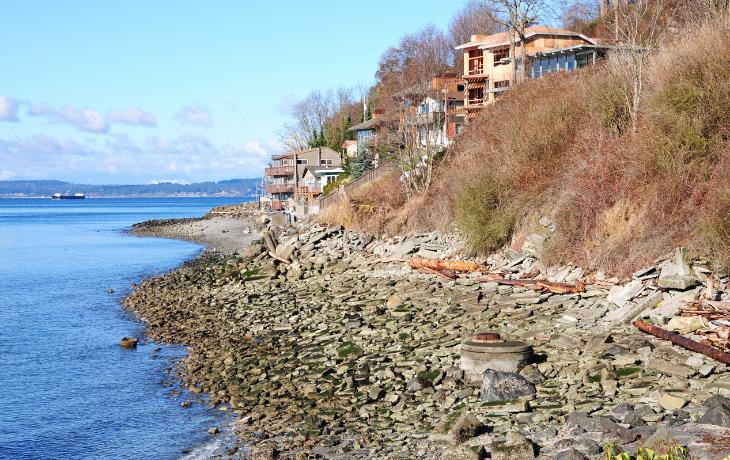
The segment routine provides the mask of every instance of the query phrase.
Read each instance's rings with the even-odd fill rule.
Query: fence
[[[396,169],[393,161],[382,165],[372,170],[365,173],[360,177],[349,183],[341,187],[327,196],[320,199],[320,211],[334,205],[342,200],[347,198],[348,194],[361,186],[371,182]]]

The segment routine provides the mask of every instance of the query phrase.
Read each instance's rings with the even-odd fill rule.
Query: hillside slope
[[[404,205],[391,206],[393,193],[378,196],[379,186],[364,194],[371,215],[379,208],[388,213],[388,218],[378,217],[379,227],[364,230],[391,231],[450,227],[455,221],[478,252],[490,252],[508,244],[516,232],[539,216],[552,223],[555,231],[546,243],[542,254],[547,262],[576,263],[587,268],[626,274],[683,244],[725,266],[730,260],[730,101],[730,21],[726,18],[696,25],[674,34],[676,38],[648,59],[639,121],[634,132],[626,108],[626,71],[610,59],[598,68],[547,77],[518,86],[478,116],[449,152],[428,192]],[[350,211],[349,222],[367,222],[352,217]]]

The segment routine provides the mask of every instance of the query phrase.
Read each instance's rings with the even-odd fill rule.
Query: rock
[[[697,285],[698,281],[692,274],[691,268],[687,260],[687,252],[686,248],[676,248],[674,261],[666,263],[662,269],[659,276],[658,281],[659,286],[665,288],[681,290],[685,290]]]
[[[665,375],[687,378],[695,374],[695,370],[687,366],[658,358],[651,358],[646,364],[648,368],[655,370]]]
[[[698,423],[715,425],[730,428],[730,399],[717,395],[709,398],[705,401],[704,406],[707,410],[698,421]]]
[[[123,337],[120,342],[120,346],[123,348],[132,349],[136,349],[138,344],[138,339],[133,337]]]
[[[436,442],[444,442],[456,444],[462,444],[471,439],[481,434],[484,429],[484,425],[471,413],[462,413],[457,412],[447,416],[434,430],[429,437],[430,440]]]
[[[438,458],[442,460],[479,460],[484,457],[480,453],[473,450],[465,446],[461,445],[451,446],[444,449],[440,454]]]
[[[639,280],[634,280],[622,286],[615,286],[608,292],[607,301],[616,305],[622,307],[629,301],[638,295],[644,289],[643,283]]]
[[[638,303],[630,302],[625,302],[623,306],[617,309],[609,310],[605,318],[608,322],[628,323],[635,319],[648,309],[655,307],[662,299],[662,293],[658,291],[655,291],[645,298],[638,300]]]
[[[699,374],[704,377],[706,377],[710,375],[715,369],[715,365],[711,364],[706,364],[701,366],[698,370]]]
[[[212,427],[207,430],[208,434],[213,435],[219,433],[219,428],[217,427]]]
[[[113,294],[114,292],[115,291],[111,288],[108,288],[107,291],[108,294]]]
[[[390,296],[387,301],[387,307],[391,309],[401,306],[404,302],[402,298],[398,295],[396,294],[391,296]]]
[[[383,391],[379,386],[372,386],[368,393],[368,397],[370,401],[376,401],[380,399],[382,395]]]
[[[709,322],[704,317],[698,316],[691,316],[687,317],[681,316],[674,316],[666,326],[667,330],[676,331],[682,334],[688,334],[698,330],[709,326]]]
[[[592,457],[599,454],[601,451],[601,446],[595,441],[589,438],[583,438],[578,440],[574,444],[576,449],[580,452],[587,456]]]
[[[251,460],[274,460],[278,457],[278,453],[273,443],[269,442],[265,442],[261,444],[257,444],[252,446],[250,456]]]
[[[480,397],[482,401],[507,401],[516,399],[524,396],[528,396],[536,393],[536,388],[531,382],[519,374],[496,371],[488,369],[483,372],[483,378]]]
[[[494,441],[491,445],[491,456],[492,460],[531,460],[535,458],[535,448],[532,442],[516,431],[511,431],[507,433],[505,441],[501,442]]]
[[[555,455],[555,460],[586,460],[587,458],[586,456],[575,449],[571,448],[560,452]]]
[[[680,409],[686,405],[687,401],[685,399],[666,393],[662,393],[658,401],[661,407],[668,411],[672,411]]]
[[[607,417],[599,416],[590,417],[584,412],[573,412],[566,418],[566,423],[576,426],[586,431],[598,431],[609,436],[617,437],[623,443],[629,443],[636,439],[637,435],[632,431],[619,425]]]
[[[545,377],[540,372],[535,365],[527,365],[520,371],[520,375],[524,377],[529,381],[535,385],[545,382]]]

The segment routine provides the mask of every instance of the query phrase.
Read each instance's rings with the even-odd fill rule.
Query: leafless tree
[[[503,26],[508,32],[510,43],[510,56],[512,57],[513,69],[513,82],[522,81],[526,78],[526,70],[527,60],[525,43],[527,34],[526,29],[530,26],[535,24],[543,18],[548,12],[552,10],[552,4],[545,0],[489,0],[492,10],[494,11],[497,22]],[[519,73],[518,71],[517,60],[515,54],[516,45],[521,43],[521,55],[519,61]]]
[[[387,110],[392,106],[392,95],[404,89],[421,83],[430,79],[434,74],[450,70],[449,61],[451,54],[451,47],[445,35],[433,25],[429,25],[415,33],[404,35],[397,46],[389,48],[381,57],[376,74],[377,82],[373,96],[380,107]]]
[[[617,48],[611,57],[610,62],[619,75],[625,75],[623,87],[624,98],[630,119],[632,132],[636,133],[644,81],[644,67],[650,53],[658,48],[662,29],[667,23],[661,19],[665,12],[661,0],[636,0],[633,4],[616,9],[613,15],[615,38]]]
[[[590,24],[599,16],[599,4],[598,0],[580,0],[563,5],[563,10],[561,20],[564,29],[570,30],[582,33],[589,33]]]
[[[463,53],[455,50],[456,46],[466,43],[470,40],[471,35],[481,34],[488,35],[498,32],[503,28],[497,22],[493,11],[488,1],[484,0],[469,0],[461,9],[456,12],[451,21],[448,30],[447,36],[451,49],[454,72],[463,73]]]

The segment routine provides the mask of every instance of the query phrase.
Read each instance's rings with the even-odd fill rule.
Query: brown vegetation
[[[482,113],[449,151],[428,191],[405,204],[393,178],[389,190],[382,194],[380,185],[372,188],[353,208],[359,227],[375,233],[450,227],[456,221],[477,251],[493,251],[508,242],[519,223],[538,211],[553,218],[557,229],[547,247],[547,262],[572,262],[590,268],[623,274],[650,262],[683,244],[725,266],[730,263],[730,82],[730,20],[724,18],[685,28],[647,61],[642,105],[636,132],[632,132],[620,71],[611,66],[552,76],[520,85]],[[365,214],[357,210],[366,208],[374,210]]]

